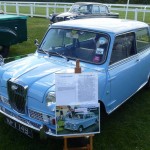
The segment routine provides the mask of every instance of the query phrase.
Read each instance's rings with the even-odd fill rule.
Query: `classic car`
[[[74,69],[76,65],[76,60],[79,59],[82,73],[91,72],[98,74],[98,99],[100,103],[100,107],[105,109],[108,114],[112,112],[143,87],[150,87],[150,29],[148,24],[139,21],[109,18],[89,18],[91,19],[72,20],[55,23],[50,26],[42,41],[39,45],[35,53],[32,55],[4,64],[1,57],[0,76],[0,113],[7,117],[7,121],[10,125],[22,130],[21,126],[26,127],[22,132],[28,135],[30,129],[38,131],[44,130],[46,134],[54,136],[56,135],[55,106],[56,97],[55,96],[55,73],[66,73],[70,72],[74,73]]]
[[[107,5],[101,3],[87,2],[77,2],[73,4],[71,8],[70,8],[68,12],[66,12],[59,14],[55,14],[57,13],[50,14],[50,22],[53,23],[61,21],[76,19],[93,18],[99,18],[103,17],[108,18],[118,18],[119,16],[119,14],[118,13],[114,13],[110,12],[107,6]]]
[[[10,46],[15,44],[20,43],[27,40],[27,17],[25,16],[12,15],[0,14],[0,55],[4,56],[2,57],[7,57],[9,53]]]
[[[98,116],[97,116],[92,112],[87,112],[85,113],[76,113],[74,117],[74,118],[67,119],[64,124],[64,128],[70,130],[75,131],[82,132],[83,130],[84,129],[91,126],[92,125],[98,123],[99,119]]]

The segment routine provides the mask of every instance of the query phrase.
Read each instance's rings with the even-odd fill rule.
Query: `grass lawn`
[[[9,55],[10,57],[20,55],[27,54],[35,52],[36,48],[36,46],[34,44],[34,40],[37,39],[39,40],[39,43],[41,41],[45,33],[49,26],[49,22],[50,23],[48,19],[42,18],[31,18],[29,17],[27,21],[28,33],[28,40],[22,43],[15,45],[11,46],[10,49],[10,53]]]
[[[94,136],[94,150],[150,150],[150,90],[146,90],[142,89],[142,90],[132,97],[117,110],[110,115],[102,122],[101,127],[101,133]],[[0,150],[63,150],[63,139],[53,139],[49,138],[46,140],[40,140],[38,133],[32,140],[24,135],[11,127],[10,127],[4,123],[2,114],[0,117]],[[38,38],[40,42],[47,29],[49,24],[49,20],[44,18],[28,18],[28,41],[15,45],[11,47],[9,56],[14,56],[31,53],[35,52],[36,48],[34,45],[34,39]],[[150,18],[146,19],[150,24]]]

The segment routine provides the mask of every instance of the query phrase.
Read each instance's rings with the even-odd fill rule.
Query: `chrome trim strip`
[[[139,54],[134,54],[136,55],[131,56],[116,62],[112,64],[108,67],[108,70],[111,70],[121,65],[122,64],[123,64],[132,60],[133,62],[135,60],[136,62],[137,57],[138,59]]]

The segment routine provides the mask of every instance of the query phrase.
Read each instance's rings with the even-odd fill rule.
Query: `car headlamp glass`
[[[55,92],[49,92],[46,97],[46,105],[51,111],[55,111],[55,103],[56,101]]]

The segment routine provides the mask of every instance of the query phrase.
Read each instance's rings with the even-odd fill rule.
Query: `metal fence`
[[[4,11],[5,14],[9,14],[26,15],[32,17],[44,17],[48,18],[50,13],[56,13],[65,12],[69,10],[73,3],[69,3],[51,2],[19,2],[1,1],[0,4],[0,9]],[[110,11],[119,12],[126,12],[124,17],[123,15],[122,18],[128,18],[127,13],[128,12],[132,12],[133,15],[132,16],[134,20],[138,20],[138,16],[140,13],[140,17],[142,17],[141,21],[145,21],[145,16],[147,15],[145,14],[150,15],[150,5],[136,5],[130,4],[127,8],[127,5],[125,4],[105,4],[109,7]]]

